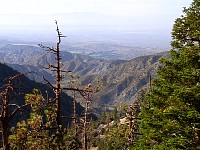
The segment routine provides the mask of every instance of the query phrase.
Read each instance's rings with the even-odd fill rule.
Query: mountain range
[[[101,79],[103,84],[102,90],[99,92],[94,94],[93,98],[95,107],[99,107],[103,105],[117,105],[121,103],[132,103],[135,99],[140,91],[148,88],[150,74],[154,78],[156,75],[156,71],[159,66],[159,59],[163,57],[169,57],[168,52],[164,52],[151,55],[141,56],[128,60],[104,59],[100,58],[92,57],[87,54],[79,53],[71,53],[67,51],[61,51],[62,70],[73,72],[75,75],[79,75],[82,83],[84,85],[97,82],[97,80]],[[23,45],[16,45],[8,44],[8,45],[0,47],[0,61],[7,64],[11,67],[23,73],[28,72],[33,72],[32,74],[28,74],[28,77],[32,80],[42,82],[42,76],[44,76],[52,83],[54,83],[53,77],[54,73],[48,70],[45,70],[44,67],[49,63],[55,63],[55,59],[53,55],[49,54],[44,50],[37,46]],[[68,79],[64,78],[63,84],[67,85]]]

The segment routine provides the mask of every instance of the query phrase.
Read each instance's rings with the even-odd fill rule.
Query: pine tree
[[[145,105],[142,109],[140,117],[143,119],[140,122],[140,131],[142,135],[139,141],[133,149],[196,149],[200,148],[200,74],[200,0],[194,0],[189,8],[184,8],[183,13],[184,13],[181,17],[176,19],[173,27],[171,44],[172,48],[170,52],[171,56],[171,59],[163,59],[160,61],[162,65],[158,71],[158,78],[154,80],[150,93],[146,98]]]

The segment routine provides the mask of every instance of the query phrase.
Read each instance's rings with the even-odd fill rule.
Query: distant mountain
[[[156,76],[156,71],[159,65],[158,60],[162,57],[169,57],[168,52],[151,55],[138,57],[131,60],[112,60],[98,59],[87,55],[71,53],[66,51],[62,51],[61,55],[63,64],[62,68],[67,71],[71,71],[75,74],[80,75],[82,84],[86,85],[89,83],[95,83],[99,78],[103,79],[104,86],[100,92],[94,95],[94,106],[100,106],[105,104],[108,105],[116,105],[122,102],[131,103],[134,101],[138,93],[142,89],[147,89],[149,81],[149,75]],[[32,75],[31,79],[37,80],[41,79],[42,75],[49,79],[53,83],[52,72],[43,69],[41,66],[45,66],[48,62],[55,63],[55,59],[53,55],[48,54],[43,50],[36,46],[14,45],[8,45],[5,47],[0,49],[0,61],[7,63],[12,67],[22,72],[27,72],[32,71],[38,74]],[[67,80],[64,79],[63,84],[67,84]]]
[[[110,60],[111,59],[119,59],[128,60],[141,56],[143,56],[157,53],[162,51],[163,50],[152,48],[147,48],[149,47],[144,48],[138,47],[126,46],[118,44],[109,43],[95,42],[92,42],[88,43],[71,43],[71,47],[73,47],[73,49],[68,50],[73,53],[84,53],[95,58],[101,58]]]
[[[48,70],[44,70],[44,67],[50,63],[55,63],[55,57],[51,54],[49,54],[44,50],[36,46],[18,45],[7,45],[7,46],[0,48],[0,61],[6,63],[17,70],[24,73],[28,71],[32,71],[38,73],[36,74],[35,74],[37,77],[32,78],[29,76],[32,79],[40,79],[37,81],[41,81],[41,75],[47,76],[51,82],[52,78],[51,76],[52,74],[53,73]],[[66,51],[62,51],[61,54],[62,60],[61,60],[63,64],[62,68],[67,71],[71,71],[82,76],[89,74],[97,73],[99,74],[120,64],[126,62],[125,60],[112,60],[96,59],[87,55],[79,54],[74,54]],[[33,74],[29,74],[33,76],[34,74]]]

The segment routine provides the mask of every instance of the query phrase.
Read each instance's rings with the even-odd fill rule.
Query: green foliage
[[[129,149],[138,138],[137,136],[138,136],[136,132],[135,127],[138,128],[137,125],[137,117],[138,115],[137,108],[135,107],[136,109],[132,108],[136,105],[137,102],[135,102],[132,106],[128,106],[124,104],[119,106],[120,107],[113,110],[113,111],[108,113],[104,113],[104,116],[103,114],[101,120],[100,118],[101,123],[104,123],[104,131],[102,130],[99,143],[98,144],[98,148],[101,150],[105,150],[103,149],[110,150],[119,150],[117,149],[124,150]],[[109,119],[112,118],[112,120]],[[118,117],[113,117],[116,116]]]
[[[199,0],[194,0],[190,7],[188,9],[184,8],[184,15],[177,19],[176,20],[173,28],[172,35],[173,39],[172,42],[171,59],[161,59],[162,67],[158,71],[159,77],[153,83],[153,87],[150,92],[150,94],[146,97],[145,104],[142,109],[141,115],[140,128],[142,135],[139,141],[133,149],[196,149],[200,144],[200,132],[199,134],[200,126],[200,93],[199,95],[200,87],[200,39],[200,4]]]
[[[114,127],[110,128],[110,130],[105,134],[105,138],[100,140],[99,146],[99,150],[106,150],[104,149],[109,150],[126,150],[127,148],[127,138],[129,131],[128,127],[126,126],[128,125],[115,125]]]
[[[31,112],[30,117],[28,120],[17,123],[17,127],[11,129],[12,134],[9,137],[9,141],[11,149],[21,150],[44,149],[66,149],[67,146],[65,144],[66,134],[67,134],[65,129],[63,132],[58,132],[55,127],[55,121],[56,113],[55,106],[53,105],[48,105],[43,97],[37,89],[34,89],[32,94],[29,94],[25,95],[25,102],[31,105]]]
[[[65,135],[63,140],[65,141],[65,149],[70,150],[77,150],[82,147],[82,144],[80,140],[80,137],[76,137],[73,132],[73,130],[75,129],[71,128],[66,129],[68,130],[66,135]]]

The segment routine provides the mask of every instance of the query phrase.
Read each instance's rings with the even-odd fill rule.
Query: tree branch
[[[16,106],[17,108],[12,112],[8,118],[11,119],[13,118],[15,114],[23,108],[29,106],[31,104],[27,104],[20,106],[19,106],[15,104],[8,104],[11,106]]]

